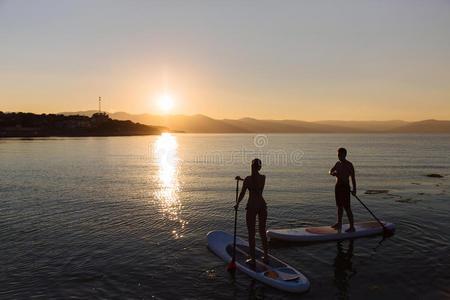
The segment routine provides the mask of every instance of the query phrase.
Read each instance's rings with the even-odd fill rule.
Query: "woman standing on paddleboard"
[[[256,158],[251,162],[251,175],[246,177],[244,180],[243,186],[239,196],[238,201],[235,207],[237,209],[240,203],[244,197],[247,189],[249,190],[249,196],[246,208],[246,220],[248,231],[248,235],[250,250],[250,260],[249,258],[246,263],[255,264],[255,234],[256,218],[258,215],[258,222],[259,232],[262,243],[264,254],[263,260],[267,262],[268,254],[268,250],[266,232],[267,206],[265,201],[262,195],[265,184],[265,175],[261,175],[259,172],[262,164],[260,159]]]

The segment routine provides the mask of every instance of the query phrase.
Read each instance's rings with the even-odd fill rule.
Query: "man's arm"
[[[351,169],[350,167],[351,173],[351,177],[353,189],[352,192],[353,195],[356,195],[356,184],[355,173],[353,165],[351,163]]]
[[[337,163],[329,170],[329,174],[333,176],[336,176],[336,172],[335,174],[336,170],[336,167]]]

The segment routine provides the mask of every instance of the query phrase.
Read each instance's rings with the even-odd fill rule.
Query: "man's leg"
[[[350,226],[349,229],[346,230],[346,232],[351,232],[355,231],[354,225],[354,221],[352,211],[350,205],[346,206],[345,205],[345,209],[349,222]]]
[[[348,232],[353,232],[355,231],[354,224],[353,214],[351,209],[350,202],[351,197],[350,192],[350,186],[348,186],[343,199],[343,206],[346,212],[349,222],[350,227],[345,231]]]
[[[340,231],[340,230],[342,226],[342,220],[343,212],[342,201],[342,197],[341,193],[340,186],[336,185],[335,188],[335,198],[337,209],[337,223],[331,226],[333,228]]]
[[[335,229],[340,230],[342,226],[343,209],[343,207],[341,206],[337,206],[337,213],[338,211],[337,218],[337,223],[332,226]]]

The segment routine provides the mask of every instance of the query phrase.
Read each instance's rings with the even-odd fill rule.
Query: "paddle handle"
[[[239,208],[235,207],[234,225],[234,229],[233,246],[233,250],[232,263],[236,262],[235,261],[236,242],[236,238],[237,222],[237,213],[238,209]],[[235,202],[237,205],[238,201],[239,185],[239,183],[240,177],[238,176],[235,178],[236,182],[236,197]]]

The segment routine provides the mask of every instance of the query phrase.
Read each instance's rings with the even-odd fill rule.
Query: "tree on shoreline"
[[[97,113],[88,118],[88,116],[74,115],[67,116],[60,114],[40,114],[17,112],[19,113],[4,113],[0,111],[0,137],[22,137],[45,136],[97,136],[120,135],[138,135],[159,134],[165,128],[126,121],[113,120],[105,113]]]

